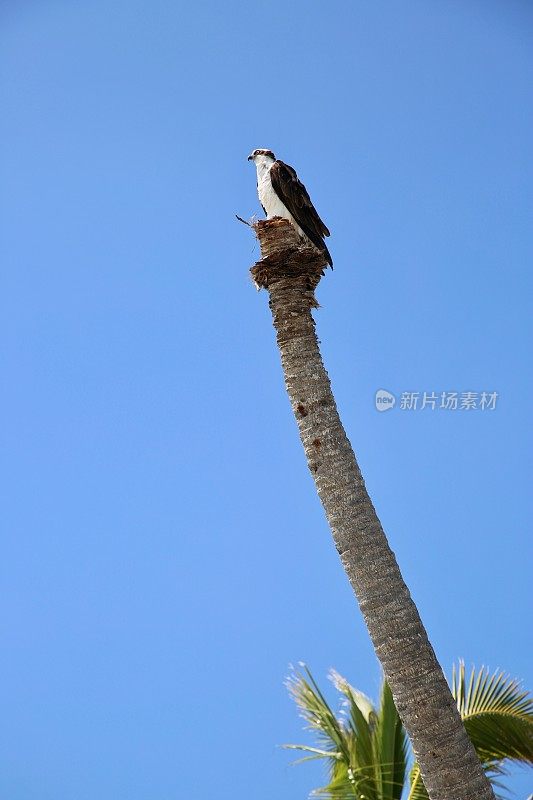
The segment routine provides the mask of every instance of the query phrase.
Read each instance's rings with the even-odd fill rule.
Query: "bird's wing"
[[[323,238],[329,236],[330,232],[319,216],[310,199],[309,194],[293,168],[281,161],[276,160],[270,170],[270,176],[273,188],[297,223],[310,239],[321,249],[324,245]]]

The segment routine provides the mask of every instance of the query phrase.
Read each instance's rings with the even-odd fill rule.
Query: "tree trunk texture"
[[[366,489],[353,451],[340,420],[327,373],[322,362],[311,309],[317,306],[313,293],[326,267],[322,254],[314,248],[303,245],[293,227],[284,219],[258,221],[253,227],[260,242],[262,259],[250,270],[256,285],[267,289],[288,393],[310,469],[330,526],[336,548],[356,596],[401,718],[411,741],[429,797],[433,800],[494,800],[494,793],[465,730],[449,688]]]

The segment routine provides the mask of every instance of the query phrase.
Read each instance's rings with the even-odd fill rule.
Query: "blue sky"
[[[532,250],[533,8],[527,1],[290,3],[284,6],[263,2],[69,2],[2,0],[1,13],[1,193],[3,420],[2,664],[1,794],[11,800],[155,800],[251,797],[259,800],[303,797],[324,778],[320,767],[296,766],[278,744],[306,739],[283,684],[290,663],[305,660],[322,683],[331,665],[371,696],[377,693],[380,672],[307,472],[282,380],[265,293],[255,293],[247,272],[259,254],[250,232],[233,218],[259,213],[254,172],[246,157],[254,147],[268,147],[298,169],[329,228],[335,268],[319,286],[318,330],[338,405],[382,521],[445,671],[457,657],[511,672],[533,690],[530,656],[531,384],[528,355]],[[401,410],[401,392],[497,391],[495,410]],[[395,409],[377,413],[373,395],[382,387],[399,397]],[[511,782],[519,799],[531,789],[524,772]]]

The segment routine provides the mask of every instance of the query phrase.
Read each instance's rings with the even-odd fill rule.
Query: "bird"
[[[267,218],[280,217],[289,220],[301,237],[308,240],[323,253],[328,264],[333,267],[332,258],[323,239],[331,234],[319,216],[304,185],[299,179],[294,168],[277,159],[271,149],[254,149],[247,159],[255,164],[257,172],[257,189],[260,203]]]

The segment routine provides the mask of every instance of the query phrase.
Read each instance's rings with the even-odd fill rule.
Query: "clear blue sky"
[[[1,8],[1,163],[3,504],[0,794],[10,800],[157,800],[252,797],[256,800],[304,798],[323,778],[320,767],[296,766],[278,744],[306,739],[283,684],[290,663],[305,659],[322,683],[331,665],[370,695],[376,695],[380,672],[307,472],[282,380],[265,293],[256,294],[247,272],[259,253],[251,235],[233,216],[260,213],[249,150],[266,146],[297,168],[330,229],[334,267],[319,287],[318,329],[338,404],[383,524],[446,672],[455,658],[505,669],[533,688],[530,657],[531,395],[527,350],[532,256],[533,6],[524,0],[445,2],[226,2],[3,0]],[[495,411],[375,411],[374,392],[381,387],[390,391],[498,391]],[[523,773],[511,783],[522,799],[531,784]]]

